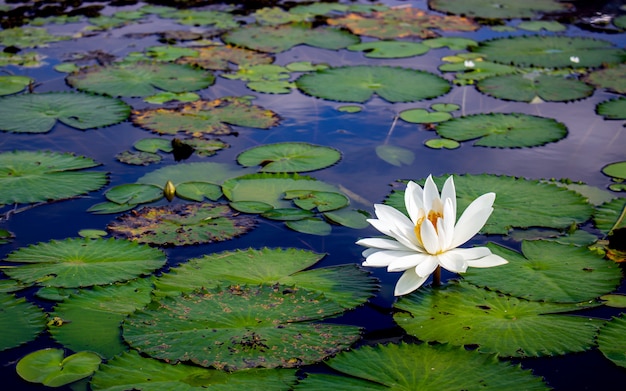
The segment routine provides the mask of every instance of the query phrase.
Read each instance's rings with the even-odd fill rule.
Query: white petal
[[[369,257],[372,254],[379,251],[383,251],[382,250],[374,248],[367,248],[362,252],[362,256],[365,258]]]
[[[380,221],[383,221],[384,223],[391,224],[395,226],[401,226],[403,225],[412,227],[414,225],[408,217],[401,212],[394,208],[388,205],[380,204],[374,204],[376,215]]]
[[[376,248],[380,249],[395,250],[409,250],[403,245],[395,240],[388,239],[382,238],[365,238],[357,241],[356,244],[362,246]]]
[[[404,257],[398,258],[390,263],[387,269],[390,272],[394,272],[403,271],[414,267],[423,262],[428,260],[432,256],[425,254],[415,253]]]
[[[438,261],[441,266],[447,270],[456,273],[462,273],[466,271],[468,266],[467,261],[463,257],[463,256],[457,253],[447,252],[437,255]]]
[[[495,193],[486,193],[472,202],[463,213],[455,226],[454,237],[451,244],[451,248],[457,247],[463,244],[477,234],[484,225],[490,216],[493,210],[492,206],[495,199]]]
[[[414,270],[417,275],[424,277],[426,277],[433,273],[439,264],[436,256],[431,256],[423,262],[417,265]]]
[[[458,248],[450,250],[446,253],[458,254],[468,261],[478,259],[492,254],[488,247],[473,247],[471,248]]]
[[[439,250],[439,243],[437,233],[432,223],[427,219],[423,221],[420,227],[420,233],[423,246],[426,251],[430,254],[436,254]]]
[[[472,267],[484,268],[503,265],[509,263],[506,259],[494,254],[492,254],[485,257],[475,260],[471,260],[467,261],[468,265]]]
[[[399,228],[385,223],[379,220],[373,219],[367,220],[371,225],[382,233],[395,239],[407,247],[415,249],[417,245],[417,239],[412,229],[408,234],[401,232]]]
[[[412,292],[420,287],[426,280],[428,276],[424,277],[420,277],[415,273],[414,269],[407,269],[403,274],[398,281],[395,287],[394,294],[396,296],[404,295]]]
[[[446,250],[452,248],[451,246],[454,236],[454,229],[456,218],[455,206],[453,204],[451,199],[447,198],[444,203],[444,207],[442,227],[438,227],[438,235],[440,236],[441,248],[442,250]]]
[[[442,201],[445,203],[447,199],[451,200],[453,208],[452,212],[452,216],[454,216],[454,220],[456,220],[456,211],[457,207],[456,198],[456,194],[453,176],[449,176],[444,185],[442,189],[441,196]]]
[[[429,175],[425,182],[423,196],[423,206],[426,211],[433,209],[433,205],[434,201],[440,199],[439,192],[432,178],[432,175]]]
[[[408,255],[413,254],[409,252],[386,250],[381,250],[370,254],[362,264],[363,266],[376,267],[385,267],[389,266],[392,262],[398,258]]]
[[[423,206],[423,190],[419,185],[412,181],[410,181],[407,185],[404,198],[405,202],[405,206],[408,212],[409,216],[412,222],[415,226],[419,217],[419,212]]]

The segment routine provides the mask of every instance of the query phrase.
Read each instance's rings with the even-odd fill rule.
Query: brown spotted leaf
[[[228,70],[232,67],[228,64],[247,65],[271,64],[274,59],[270,55],[243,48],[228,46],[214,46],[197,48],[198,56],[194,57],[183,57],[176,62],[181,63],[194,65],[205,69],[218,70]]]

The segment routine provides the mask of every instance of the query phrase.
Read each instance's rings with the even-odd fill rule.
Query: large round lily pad
[[[619,97],[621,98],[612,99],[601,102],[597,105],[596,110],[598,114],[603,116],[606,119],[612,119],[619,120],[626,119],[626,97]]]
[[[626,58],[626,51],[615,48],[609,41],[578,37],[554,36],[537,36],[519,36],[494,39],[482,42],[479,46],[470,48],[474,52],[484,55],[489,61],[526,67],[534,66],[538,67],[559,68],[572,66],[581,67],[596,67],[606,64],[623,62]],[[578,57],[579,61],[575,64],[571,61],[571,57]]]
[[[317,362],[348,347],[360,337],[358,327],[311,322],[342,312],[341,306],[317,293],[282,285],[249,287],[235,285],[221,290],[203,290],[173,298],[165,297],[134,313],[123,322],[123,338],[134,348],[150,356],[172,362],[189,361],[202,366],[230,370],[260,367],[273,368],[278,366],[293,367]]]
[[[180,92],[192,91],[205,88],[213,84],[215,78],[212,73],[183,64],[161,63],[125,63],[108,66],[93,66],[78,71],[68,76],[67,81],[70,85],[78,89],[108,95],[133,97],[153,95],[161,91]]]
[[[585,81],[600,88],[604,88],[611,91],[622,94],[626,94],[626,64],[617,64],[617,65],[598,70],[591,72],[585,77]]]
[[[466,283],[450,283],[445,287],[436,289],[428,288],[421,289],[400,299],[395,306],[400,311],[396,312],[394,318],[398,324],[410,334],[424,341],[435,341],[459,346],[478,345],[477,351],[487,353],[494,353],[504,357],[532,357],[557,355],[588,350],[593,346],[596,333],[604,321],[586,317],[558,314],[582,308],[582,304],[560,304],[529,301],[472,286]]]
[[[613,291],[619,284],[622,276],[619,268],[615,263],[606,260],[586,248],[538,240],[540,241],[523,241],[522,246],[522,254],[494,244],[487,244],[493,253],[505,258],[509,262],[501,267],[481,269],[470,268],[462,277],[475,285],[483,286],[529,300],[572,303],[590,300]],[[585,285],[585,289],[579,288]]]
[[[142,245],[124,240],[106,239],[85,239],[72,238],[59,241],[43,242],[18,249],[7,256],[6,261],[16,263],[3,271],[11,277],[26,283],[35,283],[42,286],[71,288],[106,284],[133,279],[142,275],[148,274],[164,265],[166,261],[166,256],[162,251]]]
[[[516,101],[531,102],[541,101],[560,102],[566,102],[585,98],[591,96],[594,90],[592,86],[586,84],[580,81],[559,76],[546,75],[537,73],[529,73],[525,74],[518,74],[495,76],[480,80],[477,84],[477,88],[483,93],[500,99]]]
[[[565,125],[553,119],[518,113],[491,113],[489,114],[478,114],[455,118],[437,125],[436,129],[438,136],[458,141],[465,141],[475,139],[474,145],[478,146],[504,148],[511,148],[541,146],[547,143],[557,141],[565,137],[568,131]]]
[[[549,389],[540,378],[521,368],[499,360],[493,356],[446,345],[412,344],[403,343],[398,345],[389,343],[385,345],[363,346],[357,349],[341,353],[325,363],[345,376],[340,376],[322,373],[310,374],[295,387],[296,391],[322,391],[331,389],[357,391],[364,390],[469,390],[476,389],[498,391],[507,389],[540,390]]]
[[[146,243],[162,245],[190,245],[202,243],[211,243],[231,239],[246,232],[254,227],[254,219],[249,216],[237,215],[228,205],[205,203],[196,203],[192,204],[179,204],[170,206],[154,207],[145,207],[133,213],[121,216],[115,221],[106,227],[115,236],[126,238],[141,243]]]
[[[539,13],[564,11],[568,9],[568,5],[557,0],[527,0],[523,1],[515,0],[499,0],[495,2],[492,0],[465,0],[461,1],[453,0],[429,0],[428,5],[433,9],[442,12],[475,17],[495,19],[504,18],[508,19],[515,18],[531,18]]]
[[[317,170],[328,167],[334,164],[341,158],[341,154],[338,150],[329,147],[297,142],[286,142],[284,143],[270,144],[254,147],[243,152],[237,156],[237,162],[246,167],[261,165],[264,172],[300,172]]]
[[[130,113],[130,107],[120,100],[108,97],[81,93],[53,92],[48,93],[15,95],[0,98],[0,130],[16,133],[44,133],[50,131],[58,121],[66,125],[82,130],[101,127],[115,124],[125,120]]]
[[[44,202],[50,200],[61,200],[99,189],[107,183],[106,172],[81,172],[80,170],[94,167],[98,165],[94,160],[85,157],[75,156],[69,153],[18,151],[0,153],[0,204]]]
[[[489,234],[505,234],[512,228],[545,227],[549,228],[562,229],[587,221],[593,212],[593,208],[580,194],[552,184],[508,176],[484,175],[468,175],[454,175],[457,198],[457,210],[459,214],[474,200],[481,195],[490,192],[495,192],[496,198],[493,206],[494,210],[481,232]],[[384,202],[399,210],[405,211],[403,191],[394,191]],[[433,178],[441,189],[447,176]]]
[[[0,293],[0,327],[3,331],[0,335],[0,351],[15,347],[32,340],[45,328],[45,324],[46,318],[42,310],[34,304],[28,302],[23,298],[17,298],[13,295],[5,293]]]
[[[346,102],[357,102],[362,103],[367,101],[375,94],[390,102],[408,102],[434,98],[447,93],[450,89],[449,83],[440,77],[428,72],[406,68],[386,66],[376,66],[360,65],[331,68],[304,75],[297,79],[296,84],[302,91],[310,95],[324,99]]]

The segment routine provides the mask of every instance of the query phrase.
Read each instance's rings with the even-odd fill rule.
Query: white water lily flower
[[[476,65],[475,64],[473,61],[469,60],[465,60],[464,62],[464,66],[468,68],[472,68]]]
[[[368,219],[369,223],[382,233],[391,238],[367,238],[359,240],[357,244],[368,247],[362,254],[366,259],[362,266],[387,267],[389,272],[404,271],[395,288],[395,296],[407,294],[419,288],[439,266],[456,273],[464,273],[469,266],[483,268],[501,265],[508,263],[505,259],[492,253],[487,247],[458,248],[478,233],[492,213],[496,193],[487,193],[479,197],[469,205],[457,222],[456,217],[456,192],[452,175],[447,179],[440,195],[431,175],[426,181],[423,189],[414,182],[408,182],[405,194],[405,203],[409,217],[391,206],[380,204],[375,205],[376,219]]]
[[[575,56],[571,56],[570,59],[571,62],[575,63],[579,63],[580,61],[579,57]]]

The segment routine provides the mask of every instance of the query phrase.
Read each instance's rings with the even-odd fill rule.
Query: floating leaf
[[[626,199],[622,198],[616,198],[597,207],[593,217],[595,226],[607,236],[612,231],[619,228],[626,228]]]
[[[145,152],[155,153],[159,151],[168,152],[172,152],[173,149],[171,141],[166,139],[160,138],[146,138],[137,141],[133,146],[136,149],[140,151]]]
[[[34,82],[32,78],[24,76],[0,76],[0,95],[8,95],[13,94],[19,92],[23,90],[30,84]]]
[[[182,144],[185,145],[191,146],[195,151],[198,156],[212,156],[218,151],[229,147],[229,145],[220,140],[216,139],[208,139],[199,138],[193,137],[195,138],[190,138],[181,140]]]
[[[176,19],[177,22],[184,25],[201,26],[209,26],[221,29],[231,29],[237,27],[239,25],[233,18],[232,13],[209,10],[184,9],[177,9],[160,15]]]
[[[494,391],[507,389],[548,390],[540,377],[533,376],[531,372],[505,362],[499,361],[496,357],[445,345],[413,344],[401,343],[360,347],[356,349],[340,353],[325,363],[333,369],[340,372],[343,376],[332,375],[323,373],[313,373],[301,380],[295,390],[319,391],[331,389],[350,390],[466,390],[477,389]]]
[[[18,133],[44,133],[50,131],[58,120],[66,125],[82,130],[107,126],[115,124],[125,120],[130,113],[130,107],[123,102],[109,97],[92,95],[80,93],[54,92],[47,93],[15,95],[0,98],[0,130]]]
[[[271,205],[263,202],[251,201],[239,201],[237,202],[230,202],[229,205],[234,209],[240,212],[245,213],[249,213],[258,214],[267,212],[275,208]]]
[[[603,321],[586,317],[557,314],[578,309],[580,304],[560,304],[528,301],[475,287],[465,283],[452,283],[440,289],[424,288],[401,298],[394,307],[401,311],[395,312],[394,320],[410,334],[424,341],[436,341],[457,346],[478,345],[477,350],[484,353],[494,353],[504,357],[533,357],[558,355],[588,350],[593,346],[596,333]]]
[[[130,210],[136,207],[136,204],[120,204],[113,202],[106,201],[101,203],[96,204],[87,209],[87,211],[96,214],[109,214],[123,212]]]
[[[243,152],[237,156],[237,162],[246,167],[261,165],[262,167],[261,171],[268,172],[300,172],[317,170],[328,167],[336,163],[341,157],[340,152],[334,148],[306,143],[298,142],[286,142],[282,143],[270,144],[254,147]]]
[[[205,388],[218,390],[235,389],[261,389],[265,391],[289,391],[296,381],[295,369],[256,369],[242,370],[230,373],[218,370],[183,364],[173,365],[157,360],[140,356],[135,350],[121,354],[102,365],[94,375],[90,383],[91,389],[95,391],[136,390],[166,390],[189,391]]]
[[[68,76],[67,81],[70,85],[78,89],[107,95],[133,97],[154,95],[162,90],[173,92],[184,92],[197,90],[205,88],[213,84],[215,78],[212,73],[195,68],[188,65],[165,63],[125,63],[108,66],[94,66],[82,69]]]
[[[464,141],[478,139],[473,145],[478,146],[504,148],[510,148],[540,146],[550,142],[555,142],[565,137],[568,131],[565,125],[553,119],[518,113],[492,113],[490,114],[478,114],[455,118],[437,125],[436,131],[439,136],[458,141]]]
[[[0,245],[10,243],[15,237],[13,233],[9,231],[4,229],[0,229]]]
[[[429,47],[422,43],[401,41],[375,41],[371,42],[365,42],[349,46],[346,48],[351,51],[359,51],[364,52],[365,57],[372,58],[403,58],[421,55],[429,51]]]
[[[460,214],[469,204],[479,196],[488,192],[495,192],[496,198],[493,206],[494,210],[491,216],[481,231],[487,234],[505,234],[512,228],[545,227],[559,229],[565,229],[574,224],[580,224],[591,218],[592,208],[581,195],[572,191],[550,184],[508,176],[482,175],[453,175],[457,194],[457,210]],[[399,210],[405,211],[403,191],[394,191],[384,202]],[[434,178],[440,189],[447,176]]]
[[[626,64],[617,64],[617,65],[602,69],[590,72],[584,79],[587,82],[599,88],[604,88],[610,91],[622,94],[626,93]]]
[[[436,48],[447,47],[452,50],[464,50],[472,46],[477,46],[478,42],[474,40],[466,38],[458,37],[438,37],[424,40],[422,43],[427,46],[431,48]]]
[[[601,328],[598,335],[598,347],[604,356],[615,364],[622,367],[626,367],[626,341],[623,337],[626,332],[626,316],[621,313],[618,317],[614,317]]]
[[[208,288],[241,284],[265,284],[270,285],[278,283],[287,286],[294,286],[316,292],[348,309],[364,303],[376,288],[376,281],[361,269],[353,265],[346,265],[306,270],[320,261],[325,255],[305,250],[292,248],[282,249],[264,249],[250,249],[208,254],[172,268],[155,280],[156,294],[166,294],[174,297],[180,293],[188,293],[203,287]]]
[[[607,165],[602,168],[602,172],[606,175],[611,177],[617,180],[626,180],[626,161],[620,161],[622,162],[611,163]]]
[[[603,116],[606,119],[615,119],[619,120],[626,119],[626,98],[623,97],[604,101],[599,103],[596,108],[598,114]]]
[[[79,352],[64,358],[64,349],[57,349],[49,348],[32,352],[25,356],[17,363],[16,370],[20,377],[27,381],[35,383],[41,383],[46,386],[51,387],[58,387],[69,384],[89,376],[97,370],[101,362],[101,358],[96,354],[92,352]]]
[[[97,286],[90,290],[82,290],[76,294],[72,294],[61,303],[55,306],[51,316],[62,320],[57,324],[49,324],[48,329],[55,340],[67,348],[76,351],[86,350],[95,352],[104,357],[110,358],[127,350],[127,346],[122,341],[120,324],[127,315],[147,305],[151,300],[152,282],[148,279],[139,279],[127,284],[116,284],[103,287]]]
[[[176,62],[181,63],[194,65],[205,69],[216,70],[229,70],[233,64],[249,66],[253,65],[270,64],[275,60],[270,55],[243,48],[235,47],[229,45],[225,46],[213,46],[196,48],[198,55],[190,57],[183,57]]]
[[[411,165],[413,162],[415,157],[414,152],[410,150],[402,147],[395,146],[387,144],[376,146],[376,153],[379,158],[390,164],[395,166],[400,167],[404,165]]]
[[[446,113],[459,110],[461,108],[459,105],[450,103],[435,103],[430,106],[431,109],[436,111],[439,112],[446,112]]]
[[[158,104],[162,104],[173,101],[186,102],[193,102],[198,100],[201,98],[198,94],[190,92],[177,93],[169,92],[162,92],[145,98],[144,101],[148,103]]]
[[[278,26],[257,26],[253,25],[229,31],[221,37],[225,42],[234,45],[245,47],[263,52],[273,53],[277,53],[285,51],[295,46],[303,44],[326,49],[337,50],[359,42],[359,38],[346,31],[334,28],[322,27],[310,28],[310,25],[297,23]]]
[[[44,202],[50,200],[61,200],[100,189],[108,181],[105,172],[80,172],[80,170],[97,166],[96,162],[89,158],[77,156],[67,153],[18,151],[0,153],[0,204]]]
[[[520,29],[537,32],[544,30],[554,32],[559,32],[564,31],[568,28],[566,26],[556,21],[547,21],[542,20],[538,21],[522,21],[516,26]]]
[[[364,211],[352,210],[345,208],[342,209],[323,213],[325,218],[332,222],[348,227],[356,229],[361,229],[365,228],[369,226],[367,220],[370,216]]]
[[[138,184],[126,184],[113,187],[105,192],[105,195],[108,200],[120,204],[136,204],[152,202],[161,199],[163,196],[163,188],[154,185]]]
[[[349,204],[349,199],[344,195],[340,193],[299,190],[293,190],[285,192],[285,199],[292,199],[298,207],[307,210],[311,210],[316,209],[321,212],[326,212],[342,208]]]
[[[533,18],[537,13],[556,12],[568,10],[568,5],[557,0],[529,0],[521,2],[517,0],[499,0],[496,5],[490,0],[466,0],[462,2],[451,0],[430,0],[428,3],[430,7],[440,12],[464,15],[471,17],[475,17],[495,19],[502,18],[508,19],[517,18]]]
[[[45,316],[42,310],[34,304],[28,302],[23,298],[17,298],[13,295],[5,293],[0,293],[0,326],[3,331],[0,335],[0,351],[16,347],[32,340],[45,328]]]
[[[360,35],[372,36],[381,39],[388,39],[413,36],[421,38],[429,38],[437,36],[431,29],[462,31],[473,31],[479,28],[472,20],[463,17],[453,16],[443,16],[432,14],[416,8],[406,7],[398,7],[365,15],[351,14],[344,17],[327,20],[329,24],[343,26],[347,28],[355,34]]]
[[[437,149],[455,149],[460,147],[460,143],[454,140],[451,140],[443,138],[432,138],[434,139],[429,139],[424,142],[425,145],[430,148]]]
[[[449,83],[436,75],[423,71],[405,68],[385,66],[372,66],[362,65],[331,68],[314,73],[302,75],[296,82],[297,86],[306,93],[320,98],[339,101],[364,103],[375,94],[390,102],[407,102],[433,98],[447,93],[450,88]]]
[[[348,113],[357,113],[362,111],[364,109],[360,106],[356,105],[344,105],[337,108],[338,111]]]
[[[107,235],[107,232],[103,230],[95,229],[83,229],[78,232],[78,235],[84,238],[98,238],[103,237]]]
[[[147,152],[128,151],[124,151],[116,155],[115,158],[119,161],[126,164],[135,165],[139,165],[146,166],[151,164],[158,163],[162,160],[158,154]]]
[[[212,366],[218,369],[235,370],[258,367],[273,368],[279,366],[288,368],[317,362],[348,347],[359,338],[359,329],[355,327],[310,322],[342,312],[342,308],[334,302],[314,292],[279,285],[269,286],[247,287],[232,286],[223,290],[203,290],[173,298],[165,297],[132,315],[123,322],[123,338],[134,348],[152,357],[174,362],[189,361],[205,367]]]
[[[254,172],[256,170],[244,168],[235,164],[204,162],[196,162],[194,163],[178,164],[164,167],[148,173],[137,180],[137,183],[161,186],[170,179],[176,187],[185,182],[204,182],[216,184],[222,184],[225,180]]]
[[[212,183],[204,182],[184,182],[177,185],[175,191],[177,196],[182,198],[200,202],[206,198],[213,201],[217,201],[222,195],[221,187]]]
[[[539,241],[522,241],[522,254],[494,244],[487,245],[492,251],[510,262],[500,268],[470,269],[462,276],[470,283],[530,300],[570,303],[592,300],[615,289],[621,280],[621,272],[615,263],[606,260],[585,248],[539,240]],[[584,290],[579,289],[581,285],[585,286]]]
[[[542,101],[559,102],[566,102],[585,98],[592,95],[594,88],[580,81],[559,76],[546,75],[530,73],[528,74],[518,74],[494,76],[480,80],[477,84],[477,87],[481,92],[496,98],[515,101],[531,102],[539,97]]]
[[[429,112],[424,109],[415,108],[417,109],[410,109],[404,110],[400,112],[399,117],[405,121],[412,123],[434,123],[443,122],[448,120],[452,118],[450,114],[446,112]]]
[[[493,76],[510,74],[518,72],[520,70],[515,67],[482,60],[470,61],[459,57],[454,59],[455,61],[451,63],[442,64],[439,68],[440,71],[447,72],[458,72],[455,76],[455,83],[463,85],[466,84],[472,84],[476,81],[485,79]]]
[[[294,221],[301,220],[307,218],[313,217],[314,215],[311,211],[293,208],[277,208],[268,211],[262,214],[262,218],[263,217],[273,220],[290,221]]]
[[[614,48],[610,42],[601,40],[578,37],[554,36],[537,36],[518,36],[506,38],[499,38],[481,42],[479,46],[471,48],[472,51],[485,56],[491,61],[500,63],[526,67],[538,67],[557,68],[573,66],[570,58],[574,56],[580,58],[577,67],[597,67],[605,63],[621,63],[626,57],[626,52],[620,49]]]
[[[266,129],[276,125],[279,119],[273,111],[265,110],[258,106],[252,105],[247,98],[226,97],[210,101],[199,101],[183,104],[175,109],[165,109],[161,108],[140,110],[133,113],[132,121],[139,126],[161,134],[175,134],[179,132],[185,132],[193,135],[212,134],[224,135],[232,133],[230,125]]]
[[[47,46],[48,43],[72,39],[70,36],[62,36],[49,34],[46,29],[41,28],[23,27],[14,27],[0,30],[0,45],[8,47],[13,46],[21,48],[33,48]]]
[[[321,219],[315,218],[304,218],[304,219],[293,221],[286,221],[285,224],[287,227],[295,231],[307,234],[322,236],[330,235],[332,228],[330,224],[325,221]]]
[[[190,245],[202,243],[211,243],[231,239],[246,232],[254,227],[254,220],[249,217],[240,215],[236,216],[227,205],[201,203],[199,204],[182,204],[158,207],[145,207],[136,212],[118,217],[117,221],[109,224],[107,228],[112,234],[118,237],[123,237],[136,242],[163,245]]]
[[[616,308],[626,308],[626,295],[622,294],[608,294],[600,297],[604,305],[609,307]]]
[[[125,281],[150,273],[164,265],[166,261],[166,257],[160,250],[124,240],[71,238],[60,241],[43,242],[18,249],[7,256],[6,261],[18,264],[3,269],[4,273],[15,279],[28,283],[36,283],[41,286],[60,287],[70,288],[109,284],[114,282]]]

